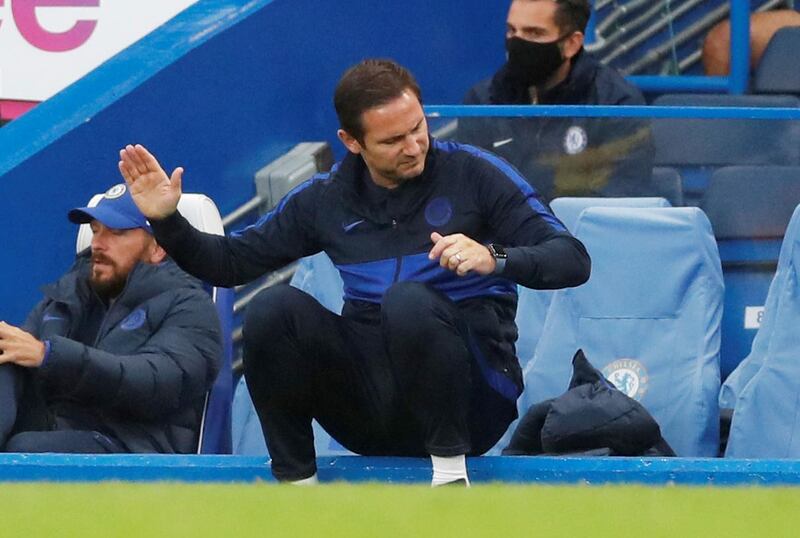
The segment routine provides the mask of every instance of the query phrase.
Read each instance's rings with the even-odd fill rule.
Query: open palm
[[[149,219],[162,219],[174,213],[181,195],[181,183],[183,168],[177,167],[169,178],[155,157],[143,146],[138,144],[128,145],[120,151],[119,170],[129,188],[132,198],[143,215]]]

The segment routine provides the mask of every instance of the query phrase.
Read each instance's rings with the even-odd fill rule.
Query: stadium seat
[[[261,426],[246,384],[246,380],[243,376],[238,382],[234,391],[232,420],[233,424],[233,454],[251,456],[269,455]],[[314,438],[315,452],[318,457],[325,457],[347,455],[353,455],[353,453],[347,450],[334,439],[314,420],[312,424]]]
[[[533,355],[537,343],[540,337],[546,314],[554,292],[550,290],[533,290],[519,286],[518,291],[519,299],[516,319],[519,335],[516,348],[520,363],[523,368]],[[588,207],[669,207],[670,203],[665,198],[651,197],[612,198],[566,197],[553,199],[550,205],[553,212],[570,232],[574,232],[575,225],[581,212]]]
[[[233,289],[213,287],[210,291],[221,323],[223,338],[223,360],[219,374],[206,398],[198,443],[198,453],[207,454],[231,454],[231,421],[232,381],[232,345],[231,340],[233,305]],[[205,195],[199,194],[183,193],[178,206],[179,211],[191,224],[200,230],[219,235],[224,235],[222,220],[214,202]],[[79,252],[90,246],[92,234],[89,224],[84,224],[79,227],[75,250]],[[97,194],[90,199],[89,206],[95,206],[102,198],[104,194]]]
[[[655,147],[655,164],[660,167],[665,166],[677,168],[682,176],[687,204],[695,205],[707,187],[711,171],[717,167],[733,165],[800,165],[800,122],[787,120],[660,118],[653,120],[653,132]],[[708,107],[780,107],[797,108],[800,104],[800,99],[794,96],[762,95],[666,94],[656,98],[652,105],[683,107],[691,106]]]
[[[758,326],[757,317],[763,306],[775,269],[781,242],[795,206],[800,202],[800,167],[776,166],[736,166],[721,168],[713,172],[708,189],[701,204],[711,223],[719,245],[726,287],[725,306],[722,325],[721,370],[723,380],[749,352]]]
[[[584,242],[592,258],[592,275],[587,283],[580,287],[555,291],[535,355],[524,370],[526,387],[519,403],[521,413],[537,402],[560,395],[566,390],[570,377],[570,360],[577,349],[583,349],[588,359],[622,390],[642,403],[660,424],[663,435],[679,456],[694,457],[716,456],[718,449],[719,416],[718,412],[720,323],[722,313],[723,287],[719,256],[708,219],[699,208],[621,208],[599,207],[583,210],[576,227],[576,236]]]
[[[720,405],[734,409],[730,432],[725,456],[737,458],[800,458],[800,359],[800,288],[798,284],[798,270],[800,266],[800,205],[794,212],[781,249],[777,272],[770,287],[762,324],[755,338],[751,352],[729,377],[720,393]]]
[[[755,70],[753,84],[753,91],[758,94],[800,94],[800,72],[797,68],[797,52],[800,48],[800,27],[785,27],[777,31],[770,40]]]
[[[343,284],[338,271],[324,251],[300,260],[290,284],[315,297],[323,306],[336,313],[340,313],[343,305]],[[234,394],[233,409],[233,453],[243,455],[263,455],[268,453],[260,424],[247,388],[245,378],[238,381]],[[314,432],[316,456],[331,456],[352,454],[331,437],[315,420],[312,425]]]
[[[668,200],[673,207],[679,207],[684,205],[683,194],[683,185],[681,175],[675,168],[667,167],[654,167],[652,174],[653,191],[659,196]]]

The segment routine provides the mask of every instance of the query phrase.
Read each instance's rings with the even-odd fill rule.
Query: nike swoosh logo
[[[47,314],[42,319],[43,322],[54,321],[62,321],[63,319],[62,317],[56,316],[51,315]]]
[[[361,220],[356,221],[346,225],[343,225],[343,229],[345,232],[349,232],[357,226],[365,221],[365,219],[361,219]]]
[[[496,141],[492,143],[493,148],[497,148],[507,144],[513,141],[513,137],[501,140]]]

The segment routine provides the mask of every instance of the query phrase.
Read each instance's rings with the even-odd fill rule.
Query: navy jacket
[[[573,375],[567,391],[559,397],[547,400],[530,407],[519,423],[507,448],[502,451],[504,455],[576,454],[606,456],[623,456],[674,457],[675,453],[661,435],[659,424],[641,404],[620,391],[597,371],[586,358],[582,350],[578,350],[573,358]]]
[[[342,314],[377,323],[383,295],[395,281],[423,281],[458,303],[477,339],[486,342],[497,368],[512,369],[519,388],[522,384],[514,355],[516,284],[534,288],[549,289],[580,285],[588,278],[590,262],[582,243],[574,239],[541,202],[535,190],[505,161],[474,147],[432,139],[423,174],[390,191],[373,184],[362,158],[351,153],[329,173],[319,175],[298,186],[256,224],[225,238],[195,231],[178,213],[166,219],[152,222],[157,239],[186,271],[217,285],[230,286],[244,283],[295,260],[324,250],[339,270],[344,282],[345,305]],[[507,246],[508,260],[502,276],[482,276],[475,274],[460,277],[428,259],[433,230],[445,235],[459,232],[485,244],[492,242]]]
[[[560,196],[632,196],[652,194],[651,180],[654,151],[649,122],[640,119],[626,118],[461,118],[459,124],[457,139],[494,151],[514,164],[547,200]],[[568,76],[563,82],[539,96],[538,103],[548,105],[644,105],[645,101],[638,89],[629,83],[615,70],[600,63],[588,53],[581,51],[574,60]],[[472,105],[505,104],[531,104],[528,89],[512,84],[504,65],[494,76],[475,85],[466,95],[463,103]]]
[[[34,376],[58,427],[95,430],[117,439],[131,452],[190,453],[196,450],[202,410],[206,394],[216,377],[221,363],[221,334],[217,315],[209,296],[198,281],[188,276],[169,260],[158,265],[138,264],[130,274],[124,290],[108,310],[89,286],[90,259],[88,249],[77,258],[72,269],[55,283],[44,289],[45,297],[29,315],[24,328],[39,339],[49,341],[49,352]]]

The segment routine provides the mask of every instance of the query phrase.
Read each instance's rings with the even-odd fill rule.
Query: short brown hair
[[[384,105],[399,97],[407,90],[411,90],[422,104],[421,92],[417,81],[409,71],[392,60],[384,59],[367,59],[349,68],[340,79],[334,94],[334,105],[341,128],[357,140],[363,144],[364,131],[361,116],[367,110]]]
[[[591,14],[591,7],[588,0],[552,0],[557,5],[554,17],[554,22],[563,35],[577,31],[584,33]],[[527,0],[530,1],[541,1],[539,0]],[[515,2],[521,0],[511,0]]]
[[[591,7],[588,0],[556,0],[557,8],[555,15],[555,22],[562,32],[565,33],[578,31],[584,33],[591,14]]]

